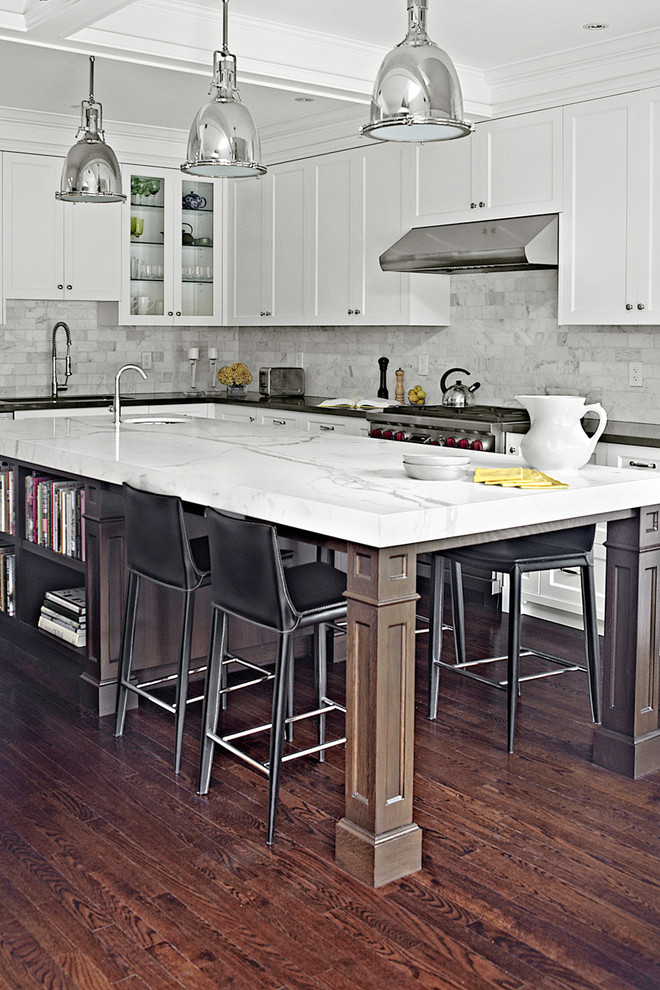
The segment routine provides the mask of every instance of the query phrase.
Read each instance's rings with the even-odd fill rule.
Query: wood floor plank
[[[285,765],[275,847],[265,847],[266,779],[225,755],[216,754],[209,797],[196,795],[200,710],[193,705],[187,717],[181,775],[171,771],[172,719],[150,705],[129,713],[124,737],[114,739],[112,718],[100,719],[77,703],[79,667],[64,660],[48,664],[0,641],[0,990],[26,990],[46,986],[59,990],[344,990],[459,990],[657,990],[660,986],[660,844],[657,811],[660,800],[660,773],[635,783],[590,765],[592,735],[584,676],[526,683],[519,705],[519,731],[513,756],[506,754],[503,695],[452,675],[443,676],[438,721],[426,721],[424,642],[418,648],[415,738],[415,820],[424,828],[422,872],[376,891],[357,883],[334,864],[334,828],[343,811],[344,749],[330,750],[325,763],[306,759]],[[242,691],[226,719],[268,719],[269,695],[265,688],[254,697]],[[476,610],[470,615],[470,633],[485,652],[502,640],[502,627]],[[569,655],[581,645],[578,634],[535,621],[527,629]],[[309,665],[303,658],[295,667],[300,705],[314,697]],[[331,686],[340,697],[344,672],[342,663],[330,665]],[[296,744],[314,738],[314,725],[296,727]]]

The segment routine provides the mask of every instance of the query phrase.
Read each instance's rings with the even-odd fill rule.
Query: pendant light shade
[[[127,198],[122,192],[120,167],[113,150],[106,144],[102,127],[102,105],[94,100],[94,57],[90,55],[90,99],[82,101],[81,124],[77,135],[78,139],[67,154],[63,168],[60,188],[55,197],[66,202],[110,203],[123,201]]]
[[[427,0],[407,0],[408,14],[408,32],[404,40],[391,51],[382,62],[375,83],[372,97],[370,122],[360,129],[361,135],[385,141],[420,142],[450,140],[466,136],[472,132],[474,126],[463,119],[463,102],[458,76],[449,56],[430,40],[426,32]]]
[[[236,178],[262,175],[268,170],[258,162],[261,156],[259,137],[252,116],[240,98],[236,82],[236,57],[229,53],[227,42],[228,0],[223,0],[223,39],[222,50],[214,52],[213,79],[210,92],[211,100],[200,109],[193,120],[189,136],[186,161],[181,166],[181,170],[190,174],[213,177],[231,177]]]

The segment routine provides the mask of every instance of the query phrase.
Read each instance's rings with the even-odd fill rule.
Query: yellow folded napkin
[[[533,469],[517,467],[500,469],[486,468],[476,468],[474,474],[474,481],[488,485],[498,485],[504,487],[515,487],[523,489],[531,489],[568,488],[567,484],[561,482]]]

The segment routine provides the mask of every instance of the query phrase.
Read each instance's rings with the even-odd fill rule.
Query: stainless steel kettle
[[[451,368],[444,373],[441,379],[440,386],[443,394],[442,401],[442,406],[459,407],[464,407],[472,404],[472,393],[476,391],[480,386],[480,382],[476,382],[469,386],[463,384],[460,379],[448,387],[446,383],[449,375],[458,372],[468,375],[471,373],[464,368]]]

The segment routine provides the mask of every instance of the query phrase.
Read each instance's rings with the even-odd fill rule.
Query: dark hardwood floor
[[[113,718],[100,719],[78,706],[76,665],[36,660],[0,640],[0,988],[208,990],[373,990],[425,988],[575,990],[657,990],[660,985],[660,773],[636,783],[590,765],[592,732],[585,676],[578,673],[525,685],[520,701],[515,755],[505,753],[505,695],[449,674],[443,676],[438,722],[426,721],[425,636],[419,640],[416,737],[415,820],[424,830],[423,871],[379,890],[365,888],[334,866],[334,824],[343,812],[343,747],[329,752],[326,764],[304,759],[285,766],[275,847],[265,847],[266,779],[216,752],[210,796],[195,795],[200,706],[190,708],[181,777],[171,773],[172,720],[151,705],[129,713],[124,739],[113,739]],[[582,646],[579,634],[527,619],[543,641],[568,655]],[[484,653],[497,637],[476,614],[469,628]],[[249,707],[245,695],[232,697],[230,717],[237,720]],[[308,662],[299,657],[296,674],[303,692],[309,691]],[[266,718],[266,694],[249,704],[250,715]],[[336,663],[332,673],[340,693],[344,664]],[[297,727],[295,741],[304,743],[308,729]]]

